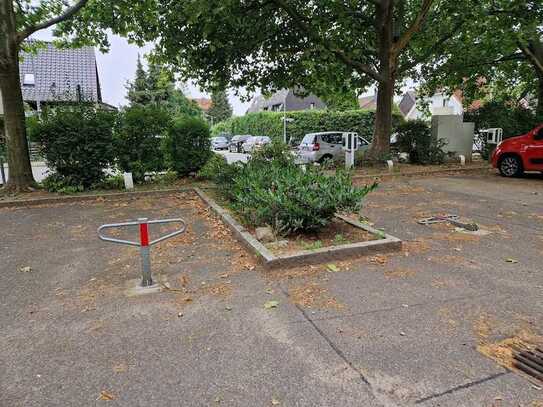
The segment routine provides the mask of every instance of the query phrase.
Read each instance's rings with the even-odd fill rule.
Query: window
[[[26,73],[28,74],[24,74],[23,81],[23,86],[34,86],[35,84],[35,78],[34,74],[30,73]]]
[[[313,103],[310,103],[310,110],[316,109],[315,108],[315,103],[311,102]]]
[[[542,141],[543,139],[543,128],[542,126],[534,136],[534,140],[537,140]]]

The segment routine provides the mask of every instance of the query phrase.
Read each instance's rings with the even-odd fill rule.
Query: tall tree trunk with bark
[[[391,0],[383,0],[376,10],[376,28],[378,35],[379,72],[380,80],[378,81],[377,100],[373,139],[371,147],[368,153],[369,160],[382,160],[388,155],[390,148],[390,140],[392,129],[392,111],[395,80],[395,67],[396,59],[393,54],[393,12],[394,2]]]
[[[0,90],[2,98],[4,113],[4,133],[6,141],[9,173],[6,189],[16,191],[31,190],[35,183],[33,178],[26,135],[24,107],[20,83],[19,68],[19,43],[17,36],[12,0],[0,0]]]

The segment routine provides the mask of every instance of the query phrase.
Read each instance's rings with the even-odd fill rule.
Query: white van
[[[309,163],[312,162],[317,162],[321,163],[327,159],[337,159],[343,157],[345,153],[343,146],[344,135],[349,134],[346,132],[331,131],[327,132],[310,133],[305,135],[298,147],[298,156],[300,161]],[[358,139],[358,151],[365,151],[370,147],[370,143],[365,139],[357,135]]]

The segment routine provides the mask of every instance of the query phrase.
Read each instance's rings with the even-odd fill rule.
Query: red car
[[[524,171],[538,171],[543,172],[543,123],[524,135],[508,138],[499,143],[492,155],[491,161],[494,168],[498,168],[502,176],[510,177],[522,175]]]

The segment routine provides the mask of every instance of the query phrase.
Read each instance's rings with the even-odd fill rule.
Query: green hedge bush
[[[115,128],[114,139],[117,163],[120,169],[125,172],[131,172],[135,182],[143,182],[145,172],[158,172],[166,169],[165,157],[161,147],[162,139],[170,123],[170,114],[158,106],[153,105],[143,106],[136,105],[125,109],[120,112]]]
[[[50,185],[52,189],[66,187],[71,187],[77,190],[88,189],[101,182],[105,177],[104,170],[113,163],[115,154],[113,146],[113,135],[112,131],[116,118],[116,112],[107,111],[87,105],[58,107],[44,112],[33,130],[35,139],[42,144],[42,148],[48,167],[54,171],[54,175],[44,185]]]
[[[295,143],[299,143],[305,134],[315,132],[334,130],[356,132],[369,141],[372,141],[375,112],[368,110],[335,111],[323,110],[309,110],[303,111],[287,112],[287,117],[294,120],[287,123],[287,137]],[[214,126],[212,130],[213,136],[223,132],[234,134],[249,134],[257,136],[269,136],[274,140],[283,141],[283,112],[259,112],[257,113],[250,113],[240,117],[233,117]],[[394,128],[404,121],[400,114],[394,114],[393,118]]]
[[[210,132],[208,125],[202,120],[196,117],[182,116],[175,119],[171,126],[169,126],[166,137],[164,141],[164,151],[167,163],[169,168],[177,172],[179,176],[187,175],[192,172],[197,172],[203,167],[212,155],[211,149]]]
[[[294,164],[294,160],[287,147],[276,144],[265,147],[253,156],[248,163],[227,164],[215,158],[213,170],[209,174],[219,187],[224,196],[228,199],[232,208],[246,224],[256,227],[270,225],[278,236],[301,232],[317,231],[328,225],[337,212],[359,210],[363,197],[378,185],[374,184],[362,188],[354,187],[349,173],[341,170],[336,171],[335,175],[329,176],[321,167],[311,166],[304,171],[301,167]]]
[[[430,125],[422,120],[409,121],[401,125],[397,129],[398,140],[397,144],[400,151],[408,153],[410,162],[416,164],[442,164],[445,160],[445,154],[443,150],[444,144],[444,140],[437,140],[432,137]]]

